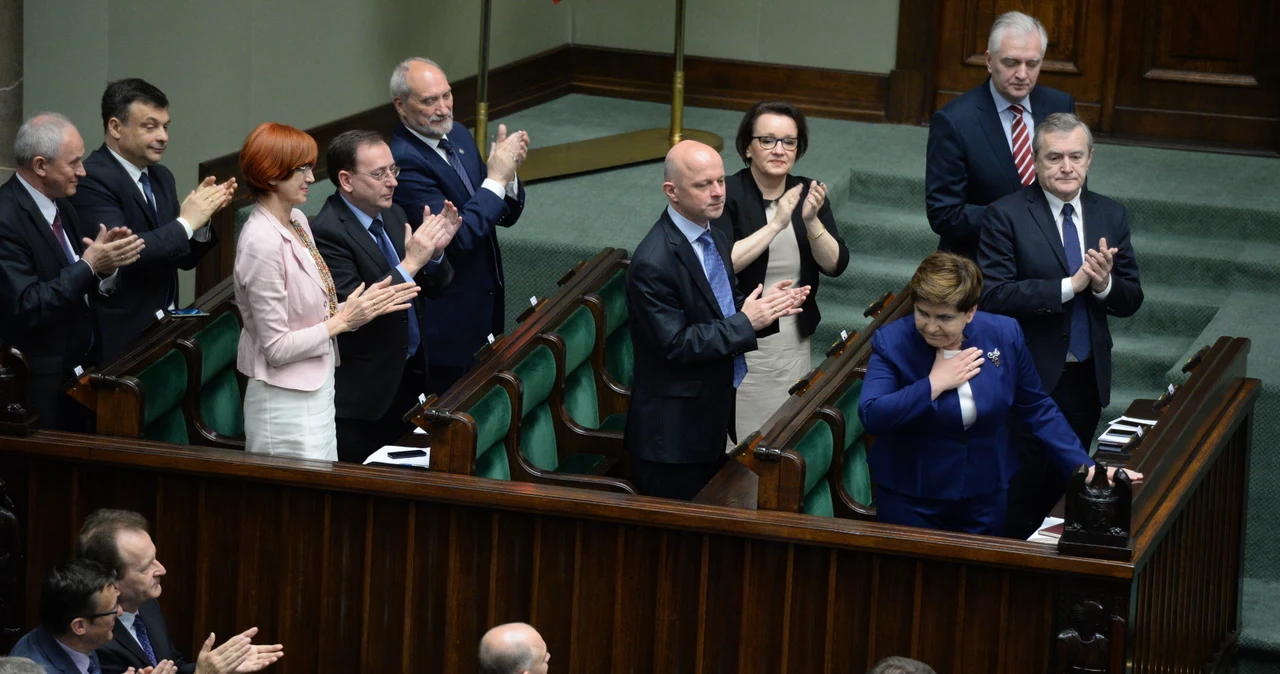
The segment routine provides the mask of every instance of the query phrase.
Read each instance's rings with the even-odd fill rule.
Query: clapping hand
[[[397,311],[403,311],[409,309],[411,300],[417,295],[419,289],[416,283],[408,282],[391,286],[391,276],[388,277],[366,288],[363,282],[351,293],[334,318],[339,322],[339,332],[355,330],[377,317]]]
[[[231,674],[247,660],[253,649],[250,638],[243,633],[232,638],[220,646],[214,649],[215,633],[210,633],[202,646],[196,660],[196,674]]]
[[[221,184],[215,184],[216,177],[208,175],[196,188],[190,192],[180,207],[180,216],[187,221],[193,231],[199,231],[207,225],[214,213],[228,204],[234,195],[236,187],[236,180],[232,178]]]
[[[800,195],[803,185],[795,185],[776,200],[776,210],[770,224],[780,232],[790,226],[791,220],[795,209],[800,201]]]
[[[105,277],[111,275],[117,268],[129,265],[138,260],[146,243],[126,227],[116,227],[109,230],[101,223],[96,239],[82,238],[84,248],[81,257],[97,275]]]
[[[827,188],[825,184],[817,181],[812,181],[810,185],[809,191],[805,197],[802,209],[802,217],[804,222],[809,228],[820,227],[821,223],[817,219],[818,213],[826,200]]]
[[[154,666],[144,668],[140,670],[131,667],[125,670],[125,674],[175,674],[178,670],[174,662],[170,660],[162,660]]]
[[[424,219],[415,232],[407,222],[405,226],[405,243],[406,255],[402,263],[409,275],[414,276],[425,265],[445,249],[456,232],[460,221],[456,209],[447,200],[441,214],[430,214],[430,207],[424,207]]]
[[[933,366],[929,375],[929,379],[931,386],[931,399],[936,400],[939,395],[946,391],[957,388],[977,375],[980,370],[980,366],[985,362],[980,348],[970,347],[949,359],[944,356],[943,349],[938,349]]]
[[[1108,248],[1105,237],[1100,239],[1098,248],[1088,250],[1083,265],[1090,268],[1090,286],[1094,293],[1100,293],[1106,289],[1113,266],[1114,257],[1118,252],[1118,248]]]
[[[505,124],[500,124],[495,142],[491,144],[487,165],[488,171],[487,177],[505,185],[515,178],[515,173],[527,156],[529,141],[528,132],[520,131],[508,135]]]
[[[753,329],[758,331],[772,324],[781,316],[798,314],[801,310],[799,306],[810,291],[808,286],[798,289],[788,289],[792,281],[786,280],[777,283],[770,287],[769,292],[765,295],[763,284],[759,285],[747,296],[741,310],[748,318]]]

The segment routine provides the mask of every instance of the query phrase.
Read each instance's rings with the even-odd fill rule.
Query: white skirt
[[[333,349],[331,345],[331,367],[327,378],[320,388],[314,391],[300,391],[278,387],[254,378],[249,378],[244,399],[244,424],[246,440],[246,451],[273,456],[314,459],[337,461],[334,391]]]

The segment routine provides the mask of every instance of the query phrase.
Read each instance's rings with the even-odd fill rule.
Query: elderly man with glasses
[[[388,144],[374,132],[356,130],[342,133],[331,142],[326,155],[328,177],[337,189],[311,224],[318,249],[329,268],[341,300],[363,283],[367,287],[392,275],[395,282],[416,282],[422,291],[410,310],[378,317],[357,332],[338,336],[342,365],[335,370],[335,398],[338,459],[359,464],[380,447],[393,443],[410,428],[401,419],[427,389],[427,361],[423,297],[438,297],[453,278],[453,269],[443,253],[461,222],[457,209],[449,201],[434,215],[427,206],[420,215],[422,223],[413,229],[403,209],[392,201],[399,173]]]

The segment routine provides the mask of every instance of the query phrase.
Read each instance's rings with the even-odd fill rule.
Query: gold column
[[[488,115],[487,93],[488,81],[490,32],[491,16],[491,0],[483,0],[481,6],[481,36],[479,48],[479,66],[477,74],[477,94],[475,136],[476,143],[482,161],[487,161],[487,154],[489,150],[489,143],[487,137]]]

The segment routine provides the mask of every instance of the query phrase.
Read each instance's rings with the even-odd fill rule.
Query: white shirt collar
[[[117,617],[117,622],[125,626],[131,634],[133,631],[133,624],[138,615],[138,612],[122,612],[120,616]]]
[[[1007,110],[1013,103],[1009,101],[996,90],[993,80],[989,80],[989,89],[995,104],[997,112],[1001,114]],[[1016,102],[1022,107],[1025,113],[1032,113],[1029,94],[1021,100]]]
[[[1066,202],[1041,187],[1050,206],[1053,215],[1056,221],[1060,221],[1063,207],[1065,203],[1069,203],[1073,206],[1074,218],[1081,218],[1081,208],[1080,199],[1083,189],[1079,190],[1071,200]]]
[[[141,175],[148,172],[145,169],[139,168],[131,162],[123,157],[113,149],[108,146],[106,147],[114,157],[124,168],[135,184],[139,184]]]
[[[419,139],[430,146],[434,150],[438,150],[440,139],[432,138],[422,134],[412,128],[405,125],[406,129]]]
[[[708,226],[695,223],[679,213],[673,206],[669,205],[667,211],[679,230],[683,233],[691,244],[701,236],[703,232],[708,230]]]
[[[42,214],[45,218],[48,224],[52,224],[57,215],[57,208],[53,201],[25,180],[19,172],[17,176],[20,182],[30,194]]]

